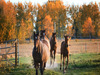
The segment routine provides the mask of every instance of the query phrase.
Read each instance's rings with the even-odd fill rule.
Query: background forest
[[[42,29],[46,29],[48,38],[52,35],[52,32],[56,32],[58,38],[63,38],[64,33],[65,34],[69,34],[68,35],[74,38],[84,38],[82,37],[89,38],[99,38],[100,36],[100,1],[97,5],[96,1],[95,3],[89,3],[88,5],[84,4],[82,6],[74,5],[69,5],[66,3],[68,5],[64,5],[62,1],[60,0],[53,1],[49,1],[42,5],[38,4],[32,4],[32,2],[27,3],[25,2],[24,4],[19,2],[20,3],[14,4],[10,1],[6,2],[5,0],[0,0],[0,42],[7,40],[18,38],[19,40],[23,42],[24,40],[28,38],[28,39],[32,39],[33,33],[33,31],[39,31]]]

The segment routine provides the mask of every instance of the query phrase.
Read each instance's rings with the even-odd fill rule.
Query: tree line
[[[47,33],[47,36],[50,38],[52,32],[56,32],[57,33],[57,37],[62,38],[64,34],[67,34],[74,37],[78,38],[79,36],[82,37],[100,37],[100,3],[97,4],[96,2],[94,3],[89,3],[88,5],[84,4],[82,6],[74,5],[68,5],[67,2],[65,6],[61,0],[49,1],[49,0],[44,4],[42,5],[38,4],[34,4],[33,6],[32,2],[27,3],[26,1],[24,4],[19,2],[15,4],[14,5],[11,1],[5,2],[5,0],[0,0],[0,42],[11,39],[17,38],[21,41],[23,41],[27,38],[32,38],[33,32],[34,30],[39,31],[42,29],[46,29]]]

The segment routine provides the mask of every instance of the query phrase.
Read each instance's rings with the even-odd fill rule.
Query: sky
[[[99,3],[100,1],[100,0],[62,0],[64,3],[64,5],[70,4],[70,5],[74,4],[75,5],[83,5],[85,2],[85,4],[89,4],[91,2],[96,3],[94,2]],[[23,2],[21,3],[28,2],[32,2],[34,4],[40,3],[38,4],[42,5],[48,1],[49,0],[10,0],[13,4],[14,3]],[[9,0],[5,0],[5,1],[9,1]]]

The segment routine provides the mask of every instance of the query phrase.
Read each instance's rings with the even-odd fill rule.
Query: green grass
[[[32,64],[32,57],[20,57],[19,59],[19,63],[24,64]]]
[[[70,75],[70,70],[72,74],[77,74],[77,75],[99,75],[100,74],[100,54],[76,54],[71,56],[71,58],[70,58],[69,69],[68,69],[69,70],[68,73]],[[73,70],[74,69],[74,70]],[[73,71],[72,70],[73,70]]]
[[[69,65],[67,71],[64,75],[100,75],[100,54],[93,54],[88,53],[84,54],[74,54],[70,55],[69,61]],[[35,70],[36,69],[32,68],[32,58],[30,57],[20,57],[20,65],[15,68],[16,67],[8,67],[4,66],[0,68],[1,72],[0,70],[0,75],[35,75]],[[47,69],[44,71],[44,75],[63,75],[62,69],[60,72],[59,67],[59,65],[58,66],[58,67],[53,69]],[[58,64],[60,63],[60,55],[57,55],[56,58],[56,60]],[[39,74],[40,75],[40,71]]]

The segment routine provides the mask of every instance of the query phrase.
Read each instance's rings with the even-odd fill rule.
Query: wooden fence
[[[9,40],[9,41],[5,41],[0,43],[0,44],[2,43],[5,44],[5,47],[0,48],[0,51],[1,53],[0,54],[1,58],[0,58],[0,64],[1,62],[6,61],[6,65],[9,62],[11,64],[14,65],[11,63],[12,60],[15,60],[15,64],[14,64],[15,66],[17,66],[19,62],[19,48],[18,48],[18,44],[19,44],[18,39],[15,39],[15,40]],[[8,60],[7,55],[15,54],[15,58],[11,59],[9,58]],[[11,46],[7,47],[7,45],[8,43],[12,43]],[[4,54],[2,52],[3,50],[6,49],[6,52]],[[12,48],[14,48],[14,51],[13,52],[10,52]],[[13,42],[13,43],[12,42]]]

